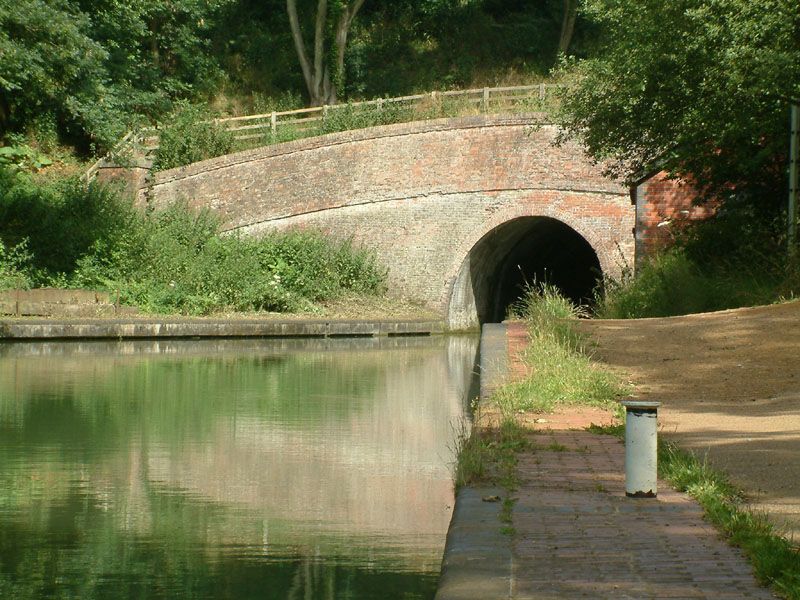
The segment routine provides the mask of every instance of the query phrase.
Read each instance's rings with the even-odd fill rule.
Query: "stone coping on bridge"
[[[449,117],[389,124],[360,129],[341,131],[258,147],[229,154],[154,173],[151,185],[156,186],[215,170],[272,157],[361,141],[459,129],[471,129],[502,126],[541,126],[552,125],[552,119],[545,113],[532,112],[509,115],[476,115],[457,117]],[[618,191],[619,186],[609,184],[609,188]]]
[[[444,321],[435,320],[309,320],[239,319],[187,318],[81,319],[67,320],[45,319],[0,319],[0,341],[66,339],[131,339],[190,338],[304,337],[360,337],[429,335],[445,333]]]

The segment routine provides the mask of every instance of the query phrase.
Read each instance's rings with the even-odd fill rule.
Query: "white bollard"
[[[626,497],[641,497],[653,498],[657,496],[657,412],[660,402],[653,402],[628,400],[621,402],[626,409],[625,444]]]

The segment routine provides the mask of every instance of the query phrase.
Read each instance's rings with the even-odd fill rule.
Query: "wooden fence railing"
[[[487,113],[508,110],[544,110],[555,97],[552,92],[561,86],[557,84],[538,84],[523,86],[514,86],[447,91],[357,102],[243,116],[220,118],[213,121],[232,133],[238,149],[257,146],[327,132],[326,123],[348,111],[362,115],[371,113],[375,120],[363,126],[380,123],[382,114],[387,122],[400,122],[432,117],[465,114],[472,112]],[[133,155],[136,150],[145,155],[154,153],[158,148],[158,129],[151,127],[128,133],[109,154],[99,160],[87,170],[83,177],[87,182],[92,180],[103,162],[119,156]],[[348,128],[346,122],[338,125],[343,129]]]

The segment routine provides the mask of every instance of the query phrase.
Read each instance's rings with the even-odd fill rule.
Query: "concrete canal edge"
[[[480,487],[463,487],[456,496],[455,506],[447,536],[436,600],[480,600],[506,598],[511,597],[513,558],[510,536],[501,533],[500,513],[502,506],[500,502],[485,502],[483,498],[503,495],[502,488]],[[480,370],[480,403],[485,402],[495,388],[504,381],[507,373],[508,358],[506,328],[505,324],[485,324],[481,333],[479,366]]]
[[[381,320],[295,320],[184,318],[130,318],[124,319],[0,319],[0,341],[94,339],[216,338],[277,337],[367,337],[441,334],[446,332],[444,322],[435,320],[405,321]]]

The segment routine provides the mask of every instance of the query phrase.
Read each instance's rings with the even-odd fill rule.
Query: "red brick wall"
[[[633,191],[636,208],[636,264],[640,265],[642,260],[673,243],[675,233],[683,226],[692,221],[705,219],[713,214],[714,208],[707,205],[692,205],[698,193],[689,181],[677,179],[669,179],[665,172],[660,172],[638,185]]]

